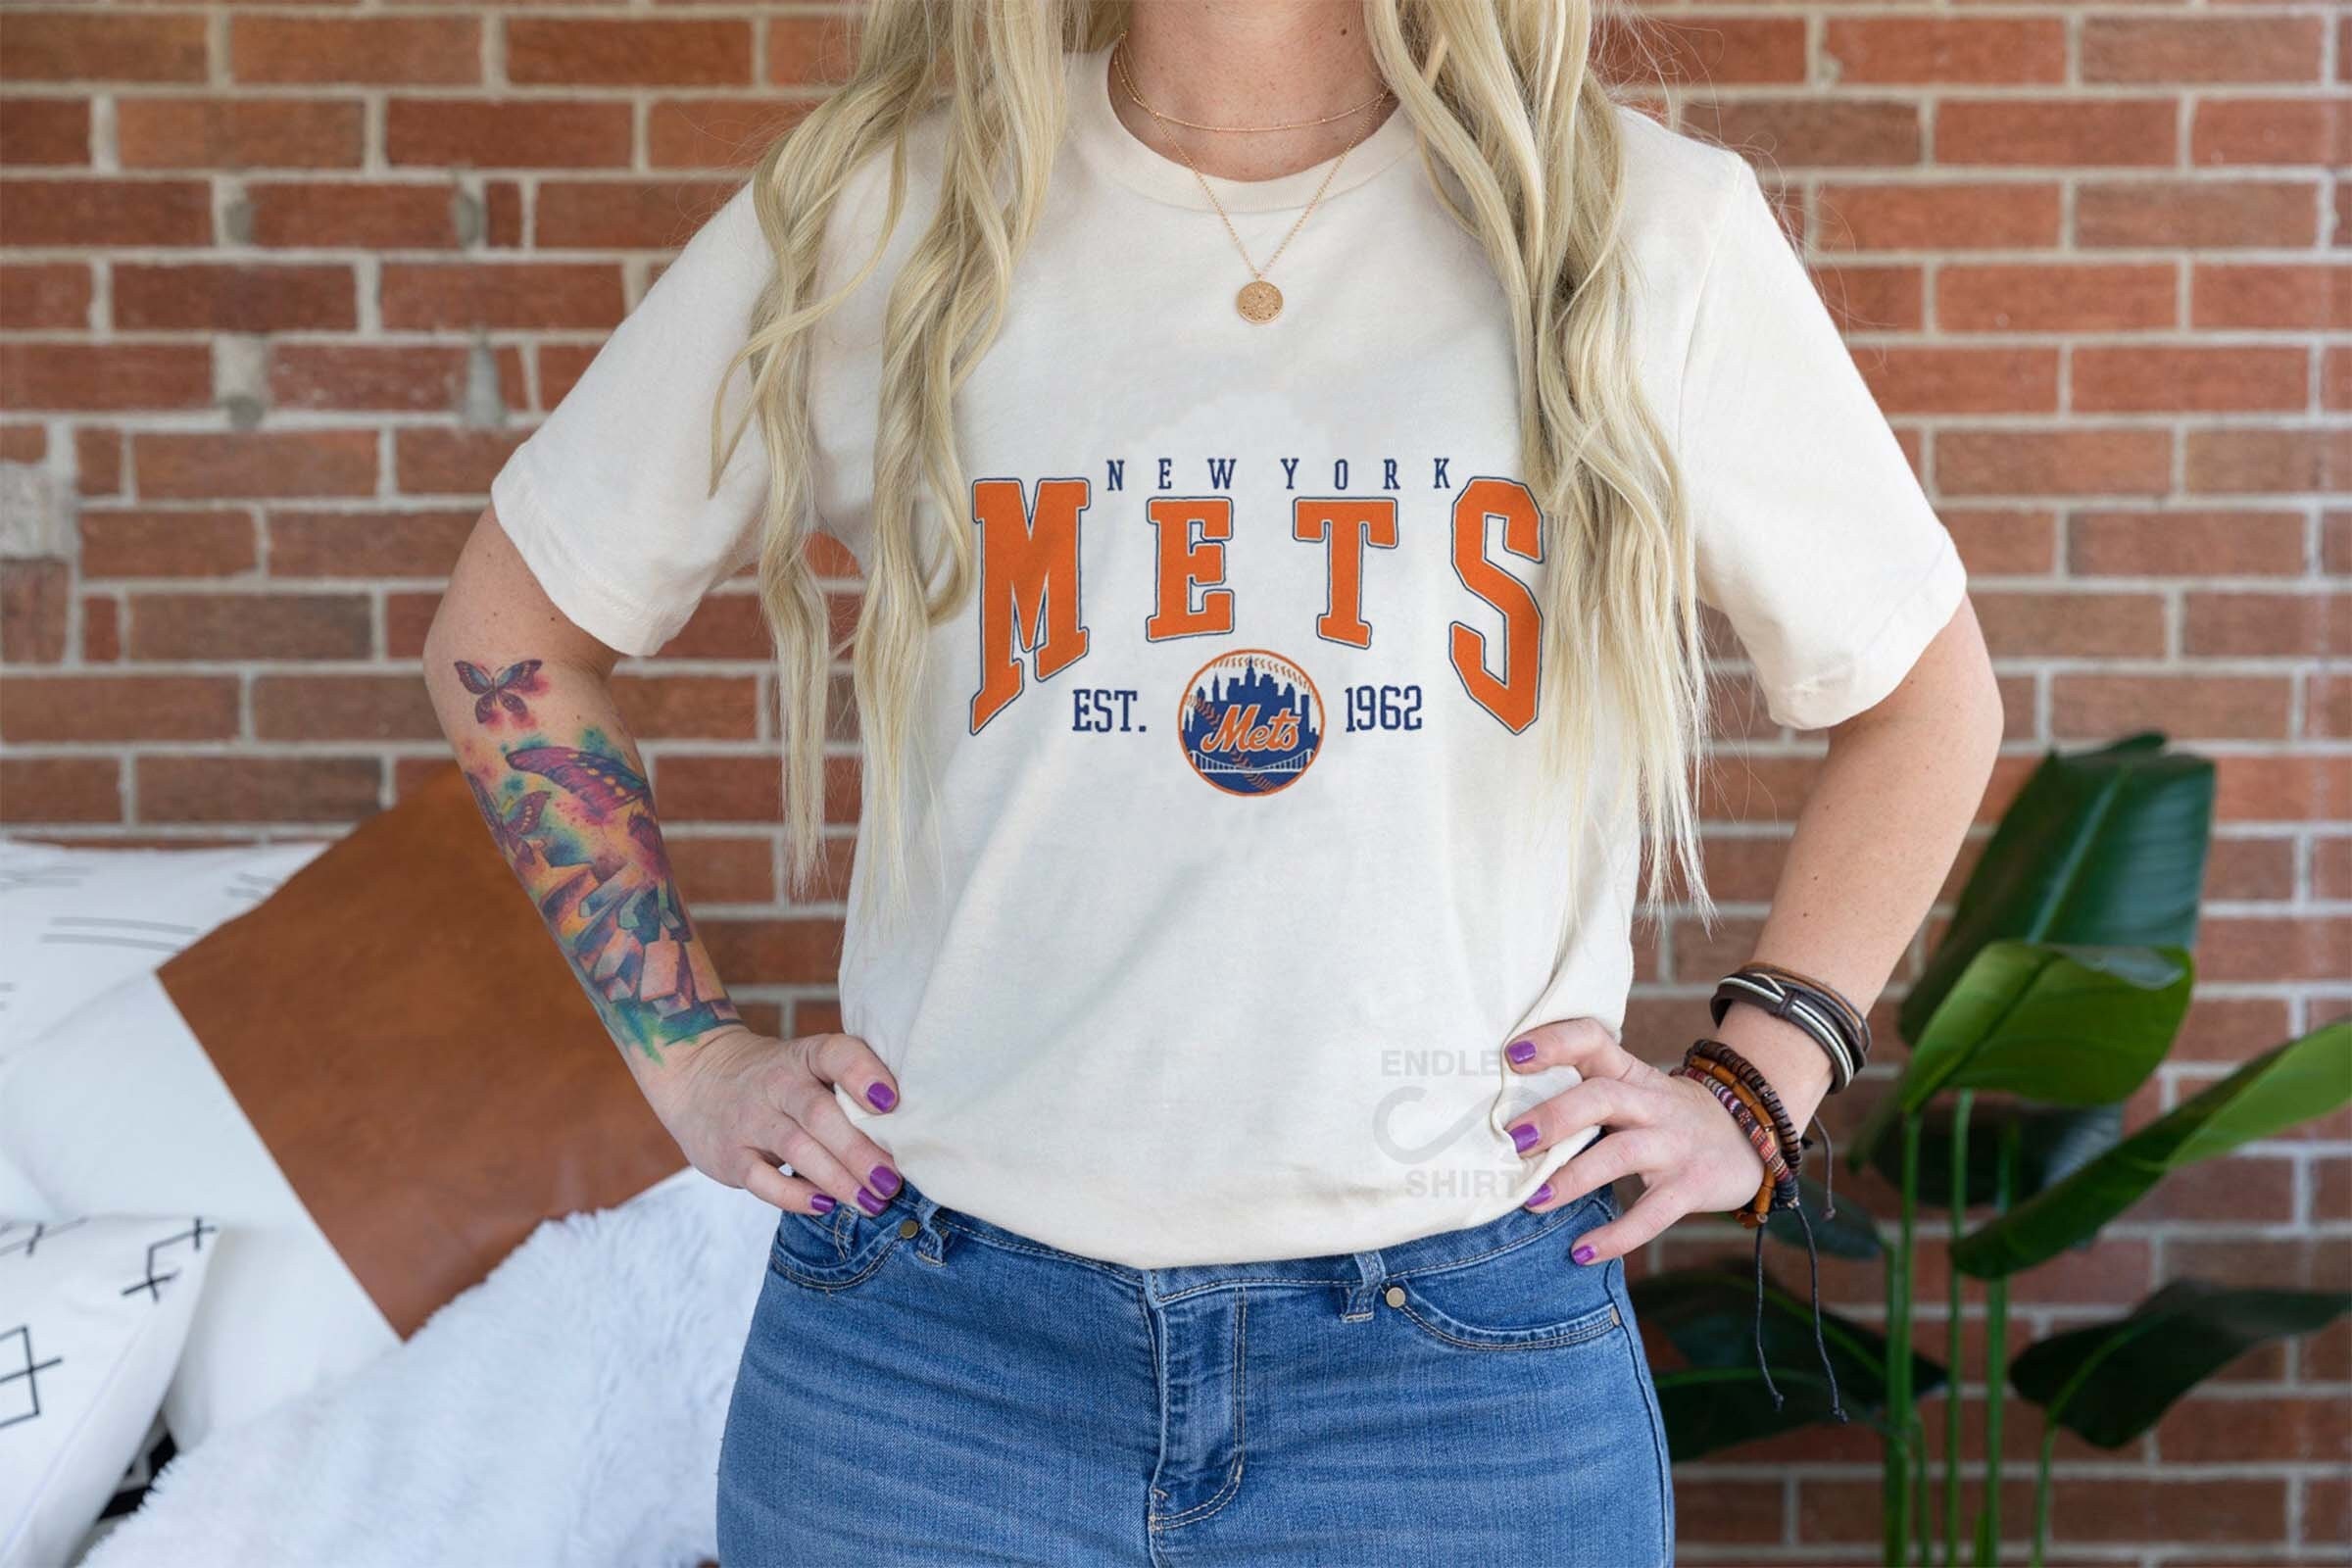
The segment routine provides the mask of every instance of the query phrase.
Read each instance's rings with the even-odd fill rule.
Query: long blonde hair
[[[951,400],[996,337],[1015,266],[1038,221],[1066,120],[1065,54],[1105,46],[1127,26],[1128,0],[870,0],[854,74],[764,152],[752,178],[756,211],[778,264],[741,357],[752,374],[752,409],[771,460],[759,585],[777,649],[789,860],[795,884],[807,882],[821,856],[830,664],[839,654],[809,550],[811,328],[873,273],[905,203],[909,127],[944,107],[946,136],[936,211],[889,286],[864,597],[852,638],[855,704],[869,787],[858,854],[881,858],[863,883],[894,910],[904,898],[905,788],[917,763],[915,709],[929,634],[974,591],[976,530],[958,526],[966,493]],[[1481,241],[1509,303],[1517,354],[1522,476],[1544,513],[1545,762],[1581,813],[1596,753],[1594,715],[1609,711],[1619,727],[1610,800],[1637,808],[1648,864],[1645,897],[1662,902],[1672,870],[1703,922],[1715,913],[1700,872],[1692,770],[1704,761],[1708,695],[1689,523],[1670,448],[1639,389],[1631,345],[1631,278],[1622,220],[1620,113],[1592,68],[1592,0],[1362,0],[1374,60],[1416,130],[1425,173],[1452,216]],[[882,239],[827,297],[816,297],[820,236],[850,175],[873,154],[891,159]],[[714,473],[744,430],[722,431],[714,409]]]

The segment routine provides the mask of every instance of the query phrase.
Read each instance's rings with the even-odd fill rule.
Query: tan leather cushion
[[[453,763],[396,807],[361,826],[299,872],[260,907],[217,930],[161,969],[164,985],[321,1230],[404,1338],[444,1301],[480,1279],[543,1218],[622,1202],[686,1162],[644,1100],[570,969],[490,838],[462,771]]]

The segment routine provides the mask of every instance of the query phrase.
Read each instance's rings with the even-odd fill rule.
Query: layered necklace
[[[1215,192],[1169,127],[1175,125],[1215,132],[1258,132],[1306,128],[1364,114],[1385,102],[1392,95],[1385,86],[1366,102],[1351,109],[1316,119],[1266,125],[1234,126],[1205,124],[1165,116],[1140,97],[1126,69],[1124,32],[1112,44],[1112,61],[1127,95],[1158,122],[1219,216],[1252,278],[1239,289],[1235,302],[1238,313],[1247,320],[1258,324],[1274,320],[1284,306],[1284,295],[1265,275],[1322,199],[1348,154],[1370,133],[1369,128],[1342,151],[1282,241],[1262,266],[1251,262],[1247,249]]]

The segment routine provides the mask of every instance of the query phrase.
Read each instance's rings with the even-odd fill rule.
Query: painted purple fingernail
[[[810,1200],[811,1209],[817,1214],[826,1214],[834,1210],[837,1205],[836,1200],[827,1194],[819,1193],[812,1196]]]
[[[1521,1123],[1508,1130],[1518,1152],[1523,1153],[1534,1148],[1539,1136],[1537,1129],[1531,1123]]]
[[[883,1212],[886,1206],[885,1201],[861,1186],[857,1195],[858,1205],[869,1214],[877,1216]]]
[[[869,1174],[869,1181],[873,1189],[885,1198],[895,1194],[901,1186],[901,1177],[889,1165],[876,1165]]]
[[[1525,1206],[1532,1208],[1537,1207],[1549,1200],[1553,1193],[1551,1185],[1547,1182],[1540,1186],[1525,1201]]]
[[[1580,1245],[1572,1250],[1572,1257],[1575,1262],[1581,1265],[1592,1263],[1595,1255],[1595,1250],[1591,1245]]]
[[[1521,1040],[1513,1043],[1507,1048],[1507,1058],[1514,1063],[1523,1064],[1533,1059],[1536,1054],[1536,1046],[1532,1041]]]
[[[878,1111],[889,1111],[897,1102],[897,1094],[887,1085],[877,1081],[866,1090],[866,1099]]]

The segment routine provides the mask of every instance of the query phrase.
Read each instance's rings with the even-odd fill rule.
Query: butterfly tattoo
[[[577,798],[593,819],[599,819],[633,803],[651,800],[648,782],[616,757],[570,747],[540,746],[518,749],[506,755],[511,767],[546,777]]]
[[[456,661],[457,673],[466,690],[477,697],[474,712],[478,723],[495,725],[501,709],[518,720],[528,721],[530,715],[523,697],[540,693],[545,689],[538,676],[543,662],[533,658],[507,665],[494,676],[483,667],[466,661]]]
[[[512,862],[519,862],[535,852],[531,836],[538,829],[552,792],[542,790],[525,794],[509,808],[504,807],[468,772],[467,779],[500,852]]]

